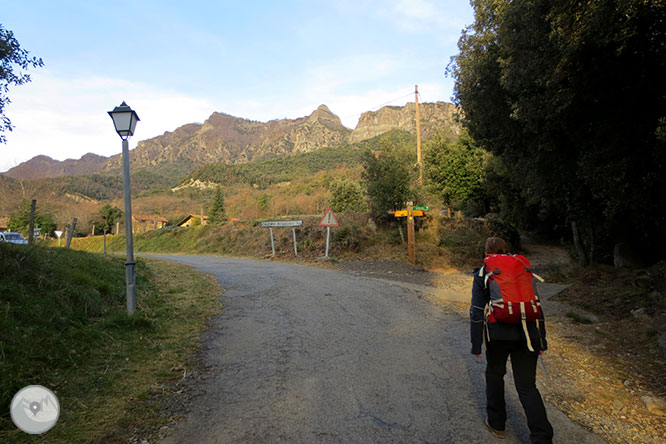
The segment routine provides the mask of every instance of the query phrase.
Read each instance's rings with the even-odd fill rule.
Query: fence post
[[[71,241],[74,233],[77,221],[77,217],[74,217],[71,226],[68,231],[67,233],[66,244],[65,248],[70,248]]]

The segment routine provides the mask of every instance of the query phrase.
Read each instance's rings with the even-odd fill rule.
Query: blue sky
[[[5,112],[16,128],[7,134],[8,144],[0,146],[0,173],[41,153],[59,160],[79,158],[88,151],[107,156],[119,153],[121,143],[106,112],[125,100],[142,118],[129,146],[192,122],[202,122],[214,111],[258,121],[305,116],[324,103],[350,128],[354,128],[362,112],[376,109],[383,104],[402,105],[413,100],[414,85],[419,84],[420,102],[451,101],[453,80],[443,74],[451,56],[457,53],[457,41],[462,29],[474,20],[468,0],[402,0],[260,1],[247,2],[227,1],[27,1],[16,2],[2,1],[0,23],[14,34],[23,48],[44,60],[45,67],[31,70],[32,82],[9,90],[10,103]]]

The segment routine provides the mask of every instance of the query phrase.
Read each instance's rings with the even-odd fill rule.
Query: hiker
[[[506,417],[504,390],[504,380],[507,359],[510,355],[515,386],[526,415],[532,443],[552,443],[553,429],[547,417],[544,404],[536,385],[536,368],[539,355],[547,349],[545,325],[537,295],[536,302],[527,303],[528,307],[533,308],[538,317],[535,321],[527,322],[521,316],[522,306],[518,306],[517,323],[505,323],[494,318],[491,310],[491,287],[497,293],[498,283],[493,288],[489,281],[492,277],[501,275],[501,271],[489,271],[491,262],[524,260],[528,266],[524,267],[518,263],[517,271],[525,268],[533,294],[537,291],[531,282],[532,274],[529,270],[529,262],[522,256],[509,255],[507,242],[498,237],[489,237],[485,245],[485,266],[475,269],[472,292],[472,302],[470,311],[472,354],[481,359],[482,342],[486,344],[486,381],[487,415],[485,422],[486,427],[496,438],[504,438]],[[493,292],[493,299],[497,300],[497,295]],[[505,267],[508,275],[509,264]],[[539,306],[538,313],[535,306]]]

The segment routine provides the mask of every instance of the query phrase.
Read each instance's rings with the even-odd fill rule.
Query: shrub
[[[346,250],[357,251],[361,248],[362,245],[368,241],[368,236],[357,226],[346,226],[334,231],[333,237],[333,244]]]

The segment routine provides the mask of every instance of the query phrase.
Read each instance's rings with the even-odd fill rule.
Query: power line
[[[371,108],[370,110],[374,110],[389,104],[408,97],[412,96],[415,93],[411,92],[410,93],[406,95],[392,100],[379,105]]]
[[[400,97],[391,100],[376,106],[372,107],[368,110],[363,112],[372,111],[373,111],[387,105],[403,99],[415,95],[413,94],[415,93],[411,92],[410,93]],[[359,114],[362,114],[362,112],[360,113],[352,113],[347,115],[341,118],[347,119],[345,118],[353,117]]]

